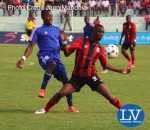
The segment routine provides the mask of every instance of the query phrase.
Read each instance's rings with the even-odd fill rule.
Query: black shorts
[[[136,43],[135,42],[133,43],[128,41],[124,41],[124,43],[122,45],[122,49],[126,49],[124,50],[130,49],[131,51],[135,50]]]
[[[31,35],[33,30],[26,29],[26,33],[30,38]]]
[[[75,76],[73,75],[69,81],[70,84],[75,88],[77,92],[81,90],[80,89],[86,84],[90,86],[88,87],[90,87],[92,91],[98,91],[100,84],[104,83],[103,82],[97,75],[93,75],[92,77],[83,77]]]

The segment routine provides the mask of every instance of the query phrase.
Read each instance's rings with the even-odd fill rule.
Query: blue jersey
[[[52,25],[43,25],[40,27],[36,28],[33,32],[31,36],[31,42],[32,44],[35,43],[37,44],[39,49],[38,56],[50,56],[48,57],[59,59],[60,57],[60,52],[61,42],[60,31],[59,27]]]
[[[84,30],[84,37],[88,37],[88,39],[91,35],[93,28],[93,26],[89,23],[87,24],[86,25],[83,30]]]

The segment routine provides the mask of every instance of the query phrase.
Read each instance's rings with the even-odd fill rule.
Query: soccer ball
[[[108,58],[114,58],[118,57],[119,53],[119,49],[116,45],[112,44],[109,44],[106,48],[106,50]]]

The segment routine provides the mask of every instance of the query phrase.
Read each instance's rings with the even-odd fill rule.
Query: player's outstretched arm
[[[129,67],[121,68],[123,69],[117,68],[115,67],[110,64],[106,64],[106,66],[105,67],[110,70],[116,72],[124,74],[127,74],[131,72],[131,69]]]
[[[34,44],[28,44],[28,45],[25,50],[24,55],[17,61],[16,66],[17,67],[21,69],[23,68],[23,65],[26,59],[31,55],[33,50]]]

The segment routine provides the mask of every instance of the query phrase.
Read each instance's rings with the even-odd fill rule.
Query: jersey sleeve
[[[135,34],[137,30],[136,27],[136,26],[137,25],[133,24],[133,28],[132,29]]]
[[[78,38],[76,39],[71,43],[68,45],[67,44],[67,48],[66,48],[68,52],[72,52],[73,51],[81,48],[83,42],[83,38]]]
[[[37,29],[34,29],[31,35],[30,39],[30,43],[35,44],[38,42],[38,36]]]
[[[100,60],[102,66],[105,66],[107,63],[107,59],[106,50],[103,48],[101,48],[99,56],[99,60]]]

